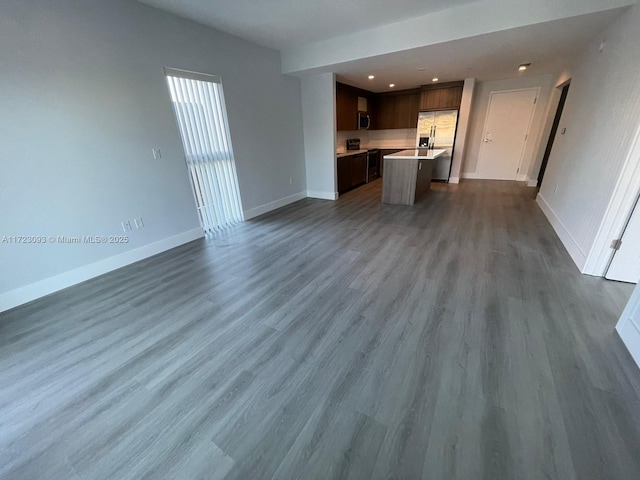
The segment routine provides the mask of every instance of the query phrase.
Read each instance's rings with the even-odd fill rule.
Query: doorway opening
[[[165,68],[166,75],[175,116],[182,142],[187,166],[201,225],[208,234],[244,220],[235,164],[221,80],[218,76]]]
[[[559,125],[559,124],[570,86],[570,82],[565,85],[562,88],[560,99],[558,105],[546,147],[541,165],[537,180],[537,191],[540,190],[542,182],[552,148]]]

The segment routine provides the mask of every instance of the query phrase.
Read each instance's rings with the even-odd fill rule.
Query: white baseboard
[[[0,312],[2,312],[90,279],[120,268],[200,238],[204,236],[202,228],[196,228],[158,241],[78,268],[56,275],[5,293],[0,294]]]
[[[531,179],[527,182],[527,186],[530,187],[537,187],[538,183],[537,179],[533,180]]]
[[[337,200],[339,196],[337,192],[326,192],[320,191],[308,190],[307,193],[307,197],[320,199],[331,200]]]
[[[516,181],[523,182],[528,182],[528,186],[537,186],[537,181],[533,181],[534,183],[530,180],[526,174],[518,175],[517,174]],[[464,172],[461,174],[461,178],[472,179],[486,179],[478,176],[477,172]],[[490,178],[485,178],[488,180],[495,180]],[[453,183],[451,180],[451,178],[449,183]]]
[[[554,229],[563,244],[574,262],[580,270],[582,272],[586,262],[587,256],[569,231],[541,194],[537,194],[536,201]]]
[[[449,179],[449,183],[456,184],[458,184],[460,179],[459,177],[450,177]]]
[[[265,204],[259,206],[245,211],[243,212],[245,220],[249,220],[250,219],[269,212],[278,208],[280,208],[289,204],[300,200],[307,197],[307,191],[302,191]]]

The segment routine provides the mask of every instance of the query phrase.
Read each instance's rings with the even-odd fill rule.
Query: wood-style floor
[[[632,287],[580,275],[534,201],[532,190],[512,182],[467,181],[457,186],[438,185],[413,207],[381,205],[380,180],[346,194],[337,202],[306,199],[211,238],[192,243],[0,315],[0,479],[345,479],[640,479],[640,373],[613,329]]]

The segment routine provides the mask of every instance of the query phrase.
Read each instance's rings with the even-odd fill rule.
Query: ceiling
[[[328,63],[323,67],[297,72],[301,75],[335,71],[337,80],[375,92],[390,91],[389,83],[395,83],[395,90],[412,88],[429,83],[435,76],[442,82],[471,78],[483,81],[561,72],[584,47],[627,9],[610,4],[609,8],[590,13],[509,29],[499,29],[490,33],[385,54],[365,57],[342,63]],[[311,53],[315,52],[315,42],[333,41],[328,50],[335,51],[347,37],[359,43],[365,35],[384,35],[385,26],[392,24],[401,28],[402,22],[456,7],[485,10],[480,0],[221,0],[137,0],[144,3],[249,40],[261,45],[281,50],[311,47]],[[531,62],[531,67],[525,72],[517,72],[518,64]],[[376,75],[374,80],[367,80],[369,74]]]
[[[446,9],[476,2],[480,0],[280,0],[137,0],[144,3],[271,48],[282,50],[295,47],[300,44],[320,41],[358,31],[396,22]]]
[[[395,89],[405,89],[431,83],[436,76],[440,82],[458,80],[472,77],[479,81],[494,80],[551,73],[560,73],[572,59],[582,51],[587,43],[591,41],[622,13],[625,9],[616,9],[517,28],[399,52],[367,58],[330,66],[326,71],[333,71],[340,81],[375,92],[390,91],[389,84],[395,82]],[[517,68],[520,63],[533,63],[526,72],[518,72]],[[370,74],[376,75],[374,80],[367,80]]]

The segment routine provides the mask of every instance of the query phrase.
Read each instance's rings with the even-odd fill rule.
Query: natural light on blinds
[[[243,216],[233,152],[229,130],[222,86],[219,77],[171,69],[166,68],[166,73],[173,106],[185,153],[185,157],[191,180],[202,227],[207,232],[212,232],[243,220]]]

